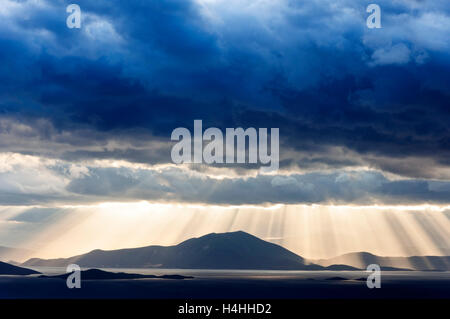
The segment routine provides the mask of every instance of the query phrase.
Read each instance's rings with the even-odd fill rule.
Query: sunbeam
[[[351,252],[365,251],[384,256],[439,255],[450,254],[450,230],[449,211],[447,207],[430,206],[416,207],[345,206],[323,205],[278,205],[269,207],[247,206],[243,207],[223,206],[156,204],[145,202],[136,203],[104,203],[96,205],[74,206],[60,210],[44,221],[40,220],[38,228],[33,228],[33,221],[22,220],[20,227],[31,231],[26,237],[17,237],[17,243],[35,251],[35,255],[43,258],[66,257],[87,252],[94,249],[112,249],[136,247],[150,245],[172,245],[193,237],[197,237],[213,232],[224,232],[242,230],[264,239],[281,245],[304,257],[313,259],[328,258]],[[25,210],[6,208],[1,210],[2,221],[14,221]],[[1,223],[0,227],[8,227]]]

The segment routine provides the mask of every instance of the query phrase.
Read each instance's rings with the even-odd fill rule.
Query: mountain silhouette
[[[345,264],[357,268],[364,269],[371,264],[379,264],[382,270],[397,270],[402,269],[428,271],[450,271],[450,256],[422,256],[400,257],[385,257],[379,256],[366,252],[356,252],[342,255],[328,259],[310,260],[311,262],[325,267],[330,265],[339,264]]]
[[[351,270],[355,268],[343,265],[327,267],[311,264],[307,264],[303,258],[280,246],[260,239],[242,231],[224,233],[213,233],[197,238],[192,238],[174,246],[155,246],[107,251],[101,250],[95,250],[85,254],[68,258],[56,259],[43,259],[33,258],[25,262],[23,266],[60,266],[65,267],[69,264],[75,263],[82,267],[115,268],[168,268],[191,269],[250,269],[283,270],[332,270],[337,267],[341,270]]]
[[[16,266],[7,263],[1,262],[0,263],[0,275],[22,275],[39,274],[39,272],[29,269]]]
[[[90,269],[81,271],[80,275],[83,280],[106,280],[129,279],[142,279],[146,278],[165,279],[174,279],[178,280],[195,278],[190,276],[172,275],[160,275],[162,276],[151,275],[135,274],[131,273],[117,272],[119,273],[105,271],[98,269]],[[73,273],[66,273],[60,275],[50,276],[42,275],[38,278],[49,278],[66,279]]]

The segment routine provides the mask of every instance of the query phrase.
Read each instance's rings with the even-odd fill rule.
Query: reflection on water
[[[212,270],[208,269],[162,269],[132,268],[98,268],[110,272],[120,272],[149,275],[169,275],[176,274],[188,276],[192,276],[196,278],[262,278],[271,279],[269,278],[295,279],[325,279],[336,276],[343,277],[349,279],[355,279],[363,277],[367,277],[369,273],[365,271],[297,271],[263,270],[221,270],[216,269]],[[426,279],[435,280],[441,280],[443,279],[450,280],[450,272],[435,272],[413,271],[383,271],[382,276],[384,280],[422,280]],[[47,275],[55,275],[65,273],[66,271],[65,267],[28,267]],[[83,271],[90,268],[82,268]]]

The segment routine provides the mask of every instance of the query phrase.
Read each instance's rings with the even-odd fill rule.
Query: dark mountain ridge
[[[381,266],[381,269],[387,270],[398,269],[418,270],[425,271],[450,271],[450,256],[420,256],[398,257],[379,256],[366,252],[354,252],[327,259],[310,260],[310,262],[326,267],[326,266],[336,264],[345,264],[357,268],[364,269],[371,264],[377,264]]]
[[[20,267],[6,263],[2,262],[0,262],[0,275],[24,275],[39,274],[39,272],[29,269]]]
[[[100,250],[94,250],[89,253],[68,258],[54,259],[42,259],[34,258],[27,261],[22,265],[31,266],[65,266],[75,263],[82,267],[137,268],[168,268],[191,269],[239,269],[296,270],[322,270],[328,268],[312,264],[307,264],[303,258],[280,246],[260,239],[243,231],[224,233],[213,233],[197,238],[193,238],[173,246],[152,246],[108,251]],[[354,268],[343,265],[338,267],[350,270]]]
[[[242,231],[224,233],[213,233],[197,238],[192,238],[172,246],[150,246],[107,251],[97,249],[88,253],[67,258],[51,259],[32,258],[21,265],[26,266],[46,266],[63,267],[75,263],[82,267],[109,268],[161,268],[184,269],[204,269],[281,270],[365,270],[369,264],[379,264],[382,270],[403,270],[446,271],[450,270],[450,257],[444,256],[383,257],[378,256],[365,252],[346,254],[329,259],[307,260],[276,244],[265,241]]]
[[[119,273],[105,271],[98,269],[89,269],[81,271],[80,275],[83,280],[111,280],[134,279],[173,279],[177,280],[186,279],[190,279],[195,278],[190,276],[172,275],[160,275],[162,276],[151,275],[135,274],[131,273],[117,272]],[[67,273],[65,274],[51,276],[42,275],[38,278],[46,278],[67,279],[72,273]]]

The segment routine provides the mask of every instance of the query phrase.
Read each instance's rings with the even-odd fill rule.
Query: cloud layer
[[[66,163],[56,170],[45,164],[45,169],[27,179],[20,175],[34,170],[33,164],[19,170],[13,168],[2,172],[2,203],[69,201],[115,198],[239,204],[270,202],[426,202],[445,203],[449,199],[446,181],[450,179],[450,60],[448,34],[450,23],[450,7],[446,1],[379,1],[383,29],[368,29],[365,24],[367,3],[350,1],[221,1],[77,1],[82,10],[82,28],[78,30],[65,27],[67,1],[18,1],[6,0],[0,10],[0,151],[6,154],[33,155],[43,161]],[[179,126],[192,128],[194,119],[202,119],[205,127],[280,127],[280,166],[290,177],[259,176],[217,179],[203,172],[203,177],[197,176],[204,168],[133,171],[111,167],[95,168],[95,161],[125,161],[131,166],[135,164],[160,165],[170,163],[170,131]],[[83,168],[78,177],[59,172],[71,166]],[[406,178],[395,182],[390,174]],[[50,182],[43,186],[41,182],[46,177]],[[350,179],[343,171],[352,171]],[[235,166],[237,172],[246,168]]]
[[[405,180],[390,179],[376,171],[357,171],[339,170],[331,172],[317,172],[304,174],[239,176],[218,178],[186,167],[162,166],[158,168],[130,167],[99,162],[97,166],[88,166],[57,160],[42,160],[37,157],[8,154],[1,157],[2,161],[9,164],[0,167],[0,205],[73,205],[111,201],[127,202],[140,201],[221,205],[298,204],[353,204],[357,205],[392,204],[408,205],[427,204],[450,205],[450,182],[413,179]]]

